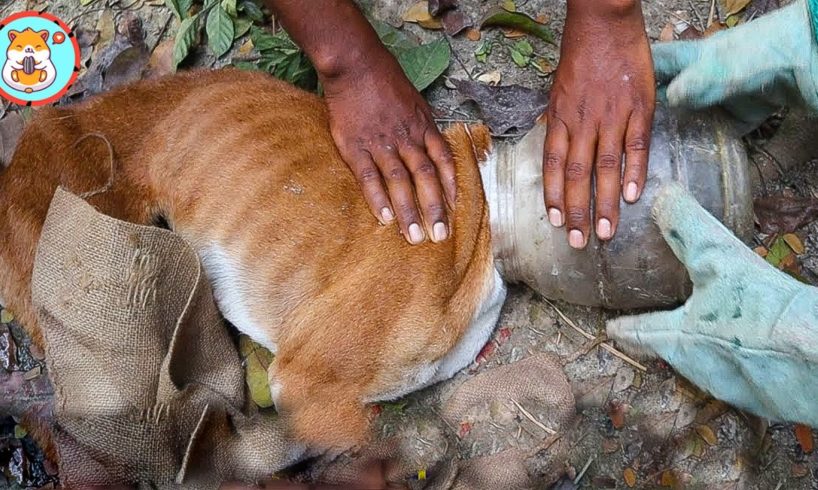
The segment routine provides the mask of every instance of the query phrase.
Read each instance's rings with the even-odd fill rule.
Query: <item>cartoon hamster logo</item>
[[[0,53],[5,52],[5,58],[0,75],[0,96],[20,105],[42,105],[56,101],[65,94],[76,79],[79,72],[80,53],[78,43],[68,26],[54,15],[31,11],[15,14],[0,22]]]

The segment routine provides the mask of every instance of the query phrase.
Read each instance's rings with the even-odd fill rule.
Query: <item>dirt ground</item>
[[[804,454],[790,424],[771,424],[718,403],[677,376],[661,361],[647,361],[645,373],[582,337],[567,325],[566,318],[593,335],[603,334],[605,320],[618,313],[557,303],[561,315],[547,301],[525,287],[513,286],[503,311],[492,351],[477,362],[463,378],[543,352],[554,353],[562,362],[578,404],[579,419],[563,436],[572,443],[560,455],[560,466],[577,477],[576,488],[613,488],[818,489],[818,453]],[[498,50],[482,65],[473,55],[477,43],[461,35],[450,39],[455,55],[445,77],[462,78],[496,70],[500,71],[503,84],[517,84],[547,90],[552,77],[515,66],[505,50]],[[687,18],[694,26],[702,28],[711,6],[711,0],[643,0],[648,35],[654,41],[668,22]],[[397,425],[412,425],[437,404],[445,385],[408,396],[395,410],[384,410],[378,419],[378,430],[385,434]],[[443,121],[477,119],[475,108],[441,79],[425,92]],[[0,8],[6,13],[48,3],[51,11],[65,19],[86,12],[80,22],[93,25],[104,10],[101,0],[83,8],[74,0],[47,2],[17,0]],[[143,20],[149,45],[156,45],[161,38],[173,35],[177,23],[160,3],[141,2],[136,12]],[[818,162],[807,162],[770,185],[802,196],[818,196]],[[540,447],[545,436],[531,420],[519,416],[497,431],[517,434],[504,443],[529,452]],[[565,10],[565,0],[517,0],[517,8],[534,16],[544,14],[558,35]],[[412,0],[371,0],[363,3],[376,18],[396,25]],[[799,259],[806,270],[818,276],[818,222],[803,230],[806,251]],[[490,439],[475,441],[465,437],[458,444],[457,451],[464,459],[497,452]],[[460,0],[461,8],[477,20],[498,1]],[[556,65],[559,56],[556,47],[531,39],[536,53]],[[404,23],[404,27],[424,39],[435,39],[440,33]],[[222,63],[203,55],[197,64],[218,66]],[[0,473],[0,486],[13,483]],[[535,417],[548,417],[529,407]],[[635,482],[625,481],[632,470]],[[506,42],[498,32],[488,34]],[[0,431],[0,438],[8,436],[8,431]],[[13,404],[4,401],[0,410]]]

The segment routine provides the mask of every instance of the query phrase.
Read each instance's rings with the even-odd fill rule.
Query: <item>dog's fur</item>
[[[380,226],[368,210],[357,182],[340,157],[331,139],[325,106],[319,98],[261,74],[226,70],[188,73],[154,81],[141,82],[71,107],[42,109],[23,133],[9,168],[0,175],[0,295],[41,344],[42,338],[31,302],[30,285],[35,250],[52,195],[58,185],[87,198],[99,211],[128,222],[150,224],[160,216],[195,248],[201,259],[222,313],[240,330],[277,353],[270,374],[274,400],[300,440],[319,448],[343,448],[363,441],[368,421],[363,403],[395,397],[453,375],[473,360],[496,323],[505,290],[493,264],[488,213],[477,163],[492,149],[489,134],[485,126],[453,126],[445,132],[457,166],[457,200],[451,223],[451,238],[440,244],[408,245],[395,226]]]

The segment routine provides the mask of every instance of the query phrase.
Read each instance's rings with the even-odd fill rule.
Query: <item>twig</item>
[[[574,481],[574,485],[578,485],[582,478],[589,468],[592,463],[594,459],[594,456],[591,456],[586,463],[581,471],[577,476]]]
[[[695,5],[693,4],[692,0],[688,0],[691,9],[699,22],[701,29],[702,34],[706,29],[704,21]]]
[[[533,423],[550,435],[555,435],[557,432],[549,428],[540,422],[514,399],[511,399],[511,401],[520,411],[523,415]]]
[[[464,63],[457,54],[456,50],[452,44],[451,39],[449,35],[443,35],[449,45],[450,51],[452,55],[467,75],[470,80],[475,80],[475,78],[468,69]]]
[[[636,368],[644,372],[647,372],[647,368],[638,362],[610,345],[606,342],[599,343],[599,345],[613,355],[630,364]],[[586,332],[575,324],[575,323],[564,314],[551,302],[547,299],[543,298],[557,313],[566,323],[570,327],[589,340],[593,340],[597,338]]]
[[[716,17],[716,0],[711,0],[711,5],[708,17],[708,23],[707,27],[709,28],[713,23]]]

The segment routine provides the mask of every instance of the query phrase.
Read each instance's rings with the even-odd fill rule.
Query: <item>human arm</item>
[[[547,113],[548,126],[543,165],[545,203],[551,225],[566,226],[571,247],[585,248],[593,225],[600,240],[611,239],[615,233],[619,217],[620,195],[629,203],[638,201],[646,179],[651,128],[655,103],[655,87],[649,44],[644,28],[640,0],[568,0],[568,8],[562,41],[560,62],[556,70]],[[622,154],[626,156],[624,177],[622,173]],[[595,192],[594,209],[591,209],[591,194]],[[592,175],[597,181],[592,190]]]
[[[357,178],[372,213],[385,225],[397,217],[401,231],[410,243],[421,243],[427,236],[436,242],[446,239],[449,231],[448,209],[454,206],[456,189],[454,165],[448,148],[436,126],[430,107],[404,74],[398,62],[381,43],[375,31],[351,0],[265,0],[294,41],[301,47],[316,67],[329,110],[331,134],[341,155]]]

